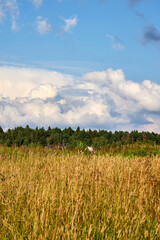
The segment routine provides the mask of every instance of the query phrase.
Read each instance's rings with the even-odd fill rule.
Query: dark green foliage
[[[121,131],[117,131],[113,132],[104,130],[85,130],[78,127],[75,131],[70,127],[66,128],[62,130],[58,127],[52,128],[49,126],[47,130],[42,127],[40,128],[36,127],[36,129],[31,129],[28,125],[24,128],[20,126],[13,129],[8,129],[5,133],[0,126],[0,144],[10,146],[14,145],[19,146],[24,145],[28,146],[33,145],[31,146],[41,145],[43,146],[60,145],[64,144],[71,147],[75,147],[83,149],[87,146],[92,146],[97,149],[108,151],[118,152],[119,151],[123,152],[124,148],[129,151],[135,152],[141,156],[146,156],[146,151],[149,152],[147,147],[147,151],[144,147],[135,147],[133,151],[133,146],[136,146],[137,143],[140,146],[156,146],[160,145],[160,134],[156,133],[132,131],[133,132]]]

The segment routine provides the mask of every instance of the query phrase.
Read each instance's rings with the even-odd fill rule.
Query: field
[[[91,154],[87,154],[81,151],[58,150],[46,149],[39,147],[32,148],[22,147],[0,147],[0,239],[28,239],[32,240],[37,239],[47,240],[54,239],[116,239],[155,239],[159,239],[160,235],[160,158],[158,155],[141,157],[135,156],[131,157],[127,157],[120,155],[113,156],[99,153]]]

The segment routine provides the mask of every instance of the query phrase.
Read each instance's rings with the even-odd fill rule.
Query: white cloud
[[[9,97],[13,101],[16,97],[21,98],[29,96],[31,90],[36,88],[40,85],[43,84],[47,84],[49,83],[58,88],[63,87],[67,85],[73,85],[74,79],[74,77],[70,75],[63,74],[53,71],[42,70],[38,69],[26,68],[11,67],[3,66],[5,67],[0,67],[0,93],[1,95],[2,93],[5,98]]]
[[[19,15],[19,11],[18,7],[17,0],[6,0],[4,1],[0,0],[0,22],[2,23],[6,16],[9,15],[11,19],[11,29],[15,31],[18,30],[17,20]]]
[[[48,19],[46,18],[44,18],[40,16],[38,16],[37,19],[37,30],[41,35],[46,34],[50,31],[52,27],[51,28],[51,24],[48,23]]]
[[[19,15],[18,0],[0,0],[0,23],[4,23],[2,22],[9,16],[11,20],[11,28],[13,31],[17,31],[19,28],[17,22]],[[40,34],[44,34],[48,32],[51,28],[51,26],[47,21],[47,19],[39,19],[38,26],[38,32],[39,30]],[[32,0],[34,4],[36,7],[40,7],[43,3],[43,0]]]
[[[51,84],[42,84],[36,88],[31,90],[29,97],[30,99],[39,98],[43,100],[46,100],[48,98],[54,98],[57,94],[57,90],[56,86],[54,86]]]
[[[78,22],[77,17],[71,17],[73,18],[65,19],[64,18],[65,23],[65,27],[64,25],[63,29],[65,32],[70,32],[72,28],[73,29],[77,24],[77,20]]]
[[[150,118],[146,119],[152,123],[148,125],[148,124],[145,125],[144,123],[143,128],[144,131],[155,132],[159,132],[160,134],[160,126],[159,128],[160,124],[160,119],[156,119],[148,117]]]
[[[0,67],[0,125],[5,128],[28,124],[32,127],[39,126],[43,126],[47,127],[49,125],[62,127],[69,126],[76,127],[79,125],[85,128],[104,128],[110,130],[131,130],[136,129],[160,132],[159,121],[160,123],[160,85],[145,79],[142,83],[137,83],[126,79],[122,69],[116,70],[109,69],[105,71],[93,72],[88,73],[81,78],[63,74],[47,70],[43,70],[11,67]]]
[[[93,82],[97,82],[101,84],[107,83],[108,82],[112,83],[113,82],[118,83],[120,81],[124,81],[125,79],[125,77],[123,71],[120,69],[119,69],[115,71],[111,69],[106,70],[108,71],[97,71],[88,73],[83,76],[83,79],[86,80]]]
[[[116,50],[120,50],[125,49],[125,46],[120,43],[118,43],[114,44],[116,43],[112,44],[112,48],[114,48]]]
[[[17,24],[15,16],[13,16],[12,20],[12,24],[11,29],[15,31],[19,30],[19,26]]]
[[[2,6],[0,4],[0,21],[2,24],[2,21],[5,16],[5,14]]]
[[[148,80],[143,81],[141,84],[131,81],[127,81],[122,70],[118,70],[114,71],[111,69],[106,70],[108,71],[97,72],[93,72],[86,74],[83,78],[89,81],[99,81],[99,83],[102,83],[107,86],[111,94],[115,94],[127,102],[128,100],[132,101],[135,106],[136,110],[156,111],[160,111],[160,85],[159,85]],[[118,101],[117,104],[118,106]]]
[[[40,7],[43,3],[43,0],[33,0],[33,2],[36,7]]]

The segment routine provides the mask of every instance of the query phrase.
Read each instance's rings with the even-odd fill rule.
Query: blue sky
[[[160,5],[160,0],[31,0],[0,0],[0,100],[0,124],[5,128],[28,124],[33,127],[37,125],[66,127],[70,126],[75,127],[79,125],[85,128],[104,128],[108,130],[131,130],[135,129],[160,132],[160,112],[160,84],[159,80],[160,74],[160,19],[159,15]],[[36,113],[30,118],[30,111]],[[54,118],[55,113],[60,117]],[[27,110],[22,112],[26,106]],[[44,118],[42,122],[42,111]]]

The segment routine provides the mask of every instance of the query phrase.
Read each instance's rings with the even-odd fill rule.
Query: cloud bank
[[[145,80],[141,83],[137,83],[126,79],[122,69],[115,70],[111,69],[104,71],[89,72],[80,78],[47,70],[32,69],[26,68],[4,67],[0,67],[0,124],[4,129],[13,128],[20,125],[24,126],[28,124],[32,127],[41,126],[48,127],[49,125],[53,127],[57,126],[63,128],[69,126],[76,128],[78,125],[85,128],[91,128],[113,130],[131,130],[136,129],[140,130],[160,132],[160,85],[149,80]]]

